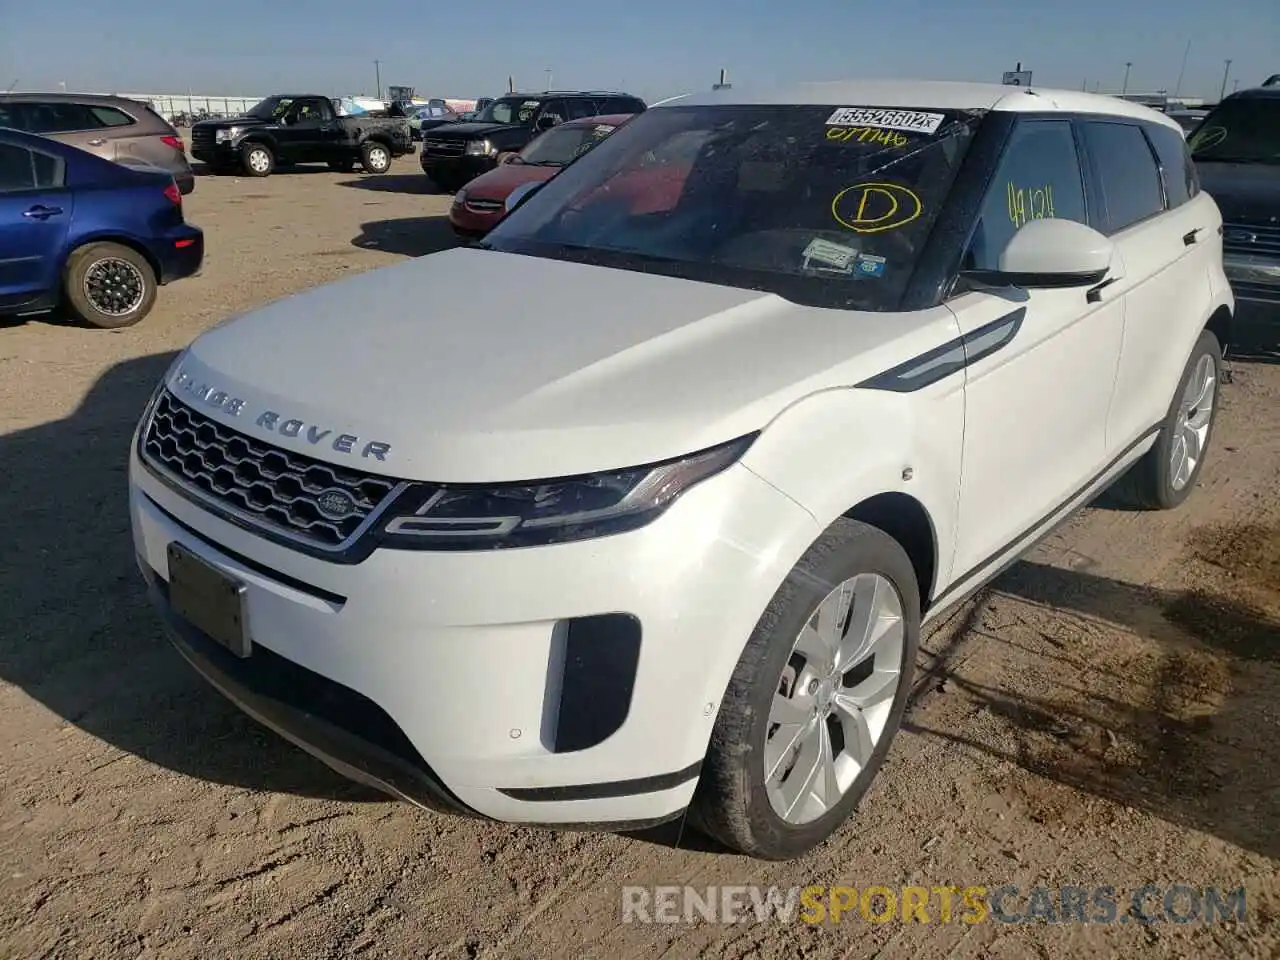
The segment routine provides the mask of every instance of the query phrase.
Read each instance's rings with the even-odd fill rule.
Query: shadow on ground
[[[424,195],[446,195],[426,174],[385,174],[378,176],[372,176],[364,178],[338,181],[339,186],[377,192]]]
[[[932,701],[928,719],[909,718],[908,728],[962,743],[1048,779],[1203,832],[1274,859],[1280,855],[1280,741],[1274,736],[1280,687],[1280,535],[1274,530],[1251,527],[1194,536],[1188,552],[1208,564],[1218,565],[1229,555],[1220,549],[1229,542],[1234,570],[1220,580],[1207,574],[1207,585],[1180,592],[1137,586],[1087,572],[1028,562],[1019,563],[993,585],[994,593],[1050,610],[1058,621],[1047,631],[1044,618],[1024,618],[1004,605],[983,617],[981,603],[964,630],[980,645],[969,659],[983,665],[946,673],[945,689],[961,695]],[[1252,581],[1239,590],[1223,586],[1241,577]],[[1061,814],[1053,809],[1041,812],[1047,823]]]
[[[376,250],[411,257],[418,257],[461,245],[445,216],[405,218],[377,221],[362,224],[360,234],[350,242],[358,248]]]
[[[352,800],[376,798],[251,721],[199,679],[162,636],[158,620],[148,605],[133,551],[127,509],[127,455],[131,434],[148,396],[174,357],[164,354],[126,362],[103,374],[76,410],[62,420],[0,436],[0,463],[4,463],[4,509],[0,510],[0,677],[62,718],[104,742],[169,769],[201,779],[255,789]]]

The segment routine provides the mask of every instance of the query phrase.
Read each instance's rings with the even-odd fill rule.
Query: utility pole
[[[1225,59],[1225,68],[1220,92],[1219,101],[1225,96],[1226,86],[1232,62],[1231,59]]]
[[[1122,96],[1128,93],[1127,92],[1132,64],[1132,62],[1125,62],[1125,72],[1122,90]]]
[[[374,60],[377,88],[377,93],[376,95],[378,99],[382,99],[382,89],[380,77],[380,61],[376,59]]]
[[[546,77],[545,86],[545,91],[550,91],[552,87],[553,73],[550,67],[547,67],[544,72]]]
[[[1175,100],[1180,96],[1180,92],[1185,73],[1186,66],[1191,47],[1191,40],[1188,40],[1185,50],[1173,96]]]

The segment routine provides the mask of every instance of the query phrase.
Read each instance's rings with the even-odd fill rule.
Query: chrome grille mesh
[[[143,437],[142,452],[148,461],[187,488],[257,523],[325,548],[336,548],[355,535],[373,512],[384,503],[397,487],[397,481],[348,470],[254,440],[217,422],[178,401],[167,390],[162,392]],[[334,501],[351,511],[343,516],[335,516]],[[322,501],[330,509],[321,511]]]
[[[424,153],[429,155],[452,156],[462,156],[465,150],[466,142],[462,140],[432,138],[424,137]]]
[[[1280,226],[1269,224],[1237,223],[1224,223],[1224,248],[1227,252],[1269,256],[1280,256]]]

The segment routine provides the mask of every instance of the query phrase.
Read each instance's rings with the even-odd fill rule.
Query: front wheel
[[[831,526],[797,564],[769,604],[748,641],[726,690],[690,813],[696,825],[725,845],[755,857],[780,861],[800,856],[827,839],[850,815],[870,785],[902,720],[919,639],[920,594],[911,561],[897,541],[876,528],[843,518]]]
[[[361,146],[361,164],[366,172],[379,175],[387,172],[391,165],[392,159],[390,151],[385,145],[375,142],[367,142]]]
[[[1172,509],[1184,502],[1194,487],[1201,471],[1207,454],[1217,411],[1218,386],[1221,382],[1222,352],[1216,335],[1205,329],[1199,336],[1185,367],[1155,445],[1113,486],[1113,495],[1131,506],[1149,510]]]
[[[251,177],[267,177],[272,173],[275,167],[275,157],[271,149],[264,144],[256,143],[250,143],[243,146],[241,152],[242,165],[244,173]]]
[[[127,327],[140,322],[150,311],[158,294],[155,273],[145,258],[135,250],[115,243],[103,242],[89,244],[74,251],[69,258],[64,276],[64,293],[78,319],[98,328],[113,329]]]

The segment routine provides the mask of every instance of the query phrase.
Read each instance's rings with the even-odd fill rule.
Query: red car
[[[458,237],[469,240],[481,238],[504,217],[506,198],[519,186],[548,180],[575,159],[585,153],[630,119],[635,114],[615,114],[572,120],[560,124],[538,136],[520,151],[507,156],[498,167],[473,180],[457,192],[449,214],[450,223]]]

